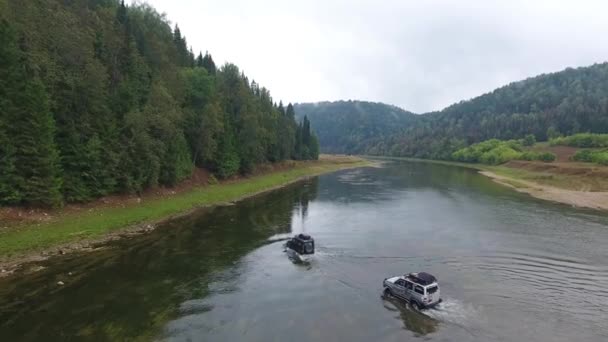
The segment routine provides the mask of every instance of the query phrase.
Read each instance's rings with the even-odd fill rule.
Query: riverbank
[[[99,205],[85,206],[77,209],[70,207],[47,213],[34,213],[31,220],[25,219],[16,223],[0,219],[4,226],[0,230],[0,275],[10,273],[24,262],[42,260],[56,254],[63,254],[71,251],[91,249],[102,242],[152,230],[155,226],[163,221],[188,213],[199,208],[232,203],[258,194],[276,189],[309,177],[344,169],[354,168],[373,165],[368,161],[361,158],[346,156],[330,156],[324,155],[317,161],[287,162],[270,168],[258,175],[204,186],[198,186],[161,196],[145,196],[122,202],[118,205],[104,205],[102,200]]]
[[[602,192],[580,191],[554,187],[520,179],[511,178],[491,171],[479,171],[480,174],[491,178],[496,182],[512,188],[519,192],[526,193],[532,196],[540,199],[552,201],[570,205],[576,207],[580,207],[604,210],[608,210],[608,192]]]
[[[386,159],[405,160],[415,162],[422,162],[456,166],[474,169],[483,175],[502,185],[510,187],[519,192],[525,193],[539,199],[546,200],[583,208],[588,208],[600,210],[608,210],[608,167],[604,167],[585,163],[561,162],[550,163],[518,161],[514,161],[498,166],[465,163],[411,158],[402,158],[382,157],[378,159]]]

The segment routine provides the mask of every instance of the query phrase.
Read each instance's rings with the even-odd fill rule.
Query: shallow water
[[[44,271],[0,281],[0,340],[138,340],[195,341],[328,341],[332,340],[371,341],[433,340],[438,341],[607,341],[608,337],[608,216],[599,213],[536,200],[498,185],[472,171],[456,167],[418,163],[394,162],[381,167],[337,172],[229,206],[203,211],[170,223],[147,235],[113,243],[101,251],[49,260]],[[444,302],[436,309],[416,314],[401,303],[381,299],[381,281],[386,277],[422,269],[438,277]],[[309,265],[291,264],[282,249],[283,239],[300,231],[315,236],[318,251]],[[57,286],[59,279],[67,285]]]

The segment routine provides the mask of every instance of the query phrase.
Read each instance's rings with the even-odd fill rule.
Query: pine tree
[[[319,144],[318,139],[315,134],[312,134],[309,149],[309,159],[314,160],[318,160],[319,158]]]
[[[11,123],[3,137],[12,142],[14,149],[6,154],[8,170],[14,170],[14,175],[8,175],[14,182],[17,191],[9,190],[9,194],[19,194],[22,203],[37,206],[59,206],[62,202],[60,191],[61,182],[59,177],[58,156],[54,141],[54,122],[49,109],[48,99],[43,84],[31,67],[24,53],[17,48],[14,34],[5,20],[0,25],[0,33],[2,44],[0,51],[1,70],[5,70],[2,79],[3,102],[7,104],[2,106],[9,109],[2,115],[6,118],[3,123]]]
[[[119,23],[123,25],[126,23],[127,19],[127,9],[125,5],[124,0],[121,0],[121,1],[117,10],[116,19],[118,22]]]
[[[35,206],[58,206],[62,204],[62,199],[60,191],[61,183],[59,176],[59,162],[57,150],[54,141],[54,135],[55,129],[53,119],[49,110],[47,95],[41,81],[37,78],[31,78],[25,86],[23,94],[20,99],[22,106],[13,123],[14,127],[13,138],[17,147],[15,164],[17,174],[21,179],[17,183],[21,185],[22,201]]]
[[[159,182],[165,185],[172,186],[176,185],[179,181],[183,180],[192,175],[193,166],[187,142],[183,134],[181,133],[176,133],[177,136],[173,137],[169,142],[164,155],[164,159],[162,162],[162,167],[160,171]]]
[[[17,109],[12,97],[15,96],[16,84],[21,76],[19,72],[19,54],[18,49],[14,41],[14,34],[7,21],[3,20],[0,23],[0,204],[15,204],[21,201],[22,196],[19,191],[16,181],[15,158],[15,147],[14,142],[11,138],[9,131],[13,114]]]
[[[202,67],[203,67],[207,70],[210,75],[215,75],[216,73],[216,66],[213,60],[211,55],[207,52],[206,53],[202,60]]]
[[[240,165],[240,161],[235,142],[234,136],[230,129],[229,129],[221,136],[216,159],[216,174],[221,178],[227,178],[234,175],[238,172]]]
[[[199,54],[197,58],[196,59],[196,66],[200,68],[204,67],[203,56],[202,57],[202,52],[199,52]]]
[[[192,62],[193,57],[190,53],[190,50],[188,49],[186,39],[182,35],[178,25],[175,26],[173,33],[173,40],[177,53],[177,61],[179,66],[186,67],[192,67]]]

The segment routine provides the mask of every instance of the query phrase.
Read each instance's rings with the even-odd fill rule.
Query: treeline
[[[370,109],[367,114],[380,122],[370,123],[368,119],[358,120],[360,114],[349,116],[342,113],[356,112],[355,103],[343,103],[351,109],[337,108],[332,104],[320,103],[297,107],[297,112],[302,108],[311,117],[310,112],[322,112],[326,120],[338,120],[345,125],[335,124],[331,132],[319,129],[318,133],[322,150],[340,144],[346,153],[373,154],[439,159],[450,159],[453,152],[472,144],[495,138],[502,140],[520,139],[531,134],[536,140],[543,141],[563,135],[570,135],[583,132],[598,133],[608,133],[608,63],[574,69],[570,68],[560,72],[543,75],[513,83],[468,101],[463,101],[436,112],[416,116],[397,122],[390,116],[373,116],[374,111]],[[394,126],[378,133],[376,127]],[[312,120],[317,124],[315,115]]]
[[[235,65],[229,64],[217,68],[209,53],[194,55],[177,25],[173,29],[165,17],[146,4],[127,5],[117,0],[44,0],[32,1],[4,0],[0,3],[0,205],[58,206],[65,202],[81,202],[116,192],[138,192],[157,185],[171,186],[190,176],[194,167],[206,168],[223,178],[252,171],[257,164],[292,159],[317,159],[318,145],[307,119],[298,124],[295,119],[293,107],[275,103],[267,89],[248,79]]]

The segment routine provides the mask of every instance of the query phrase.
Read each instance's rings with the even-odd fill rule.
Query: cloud
[[[243,69],[247,75],[270,89],[275,99],[287,102],[301,102],[346,99],[359,99],[391,103],[416,112],[438,110],[452,103],[479,95],[510,82],[539,74],[608,60],[608,46],[604,40],[608,34],[607,5],[602,1],[456,1],[438,0],[416,1],[340,1],[321,0],[295,1],[265,0],[252,1],[236,0],[211,1],[191,0],[149,0],[148,2],[177,23],[195,50],[209,51],[218,62],[233,62]]]

